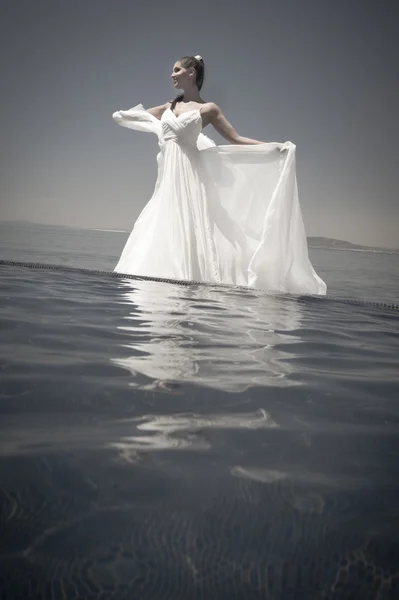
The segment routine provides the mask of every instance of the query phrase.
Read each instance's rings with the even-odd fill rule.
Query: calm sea
[[[371,301],[399,302],[399,255],[311,249],[311,260],[334,297],[370,300],[362,306],[335,299],[276,297],[260,291],[113,278],[104,275],[0,265],[0,599],[173,600],[397,600],[399,596],[399,312],[374,306]],[[128,234],[34,225],[0,223],[0,259],[112,270]]]

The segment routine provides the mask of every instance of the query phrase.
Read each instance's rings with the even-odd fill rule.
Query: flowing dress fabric
[[[278,144],[217,146],[202,133],[202,117],[199,109],[187,111],[177,116],[168,108],[159,121],[140,105],[129,110],[114,112],[113,119],[122,126],[141,131],[153,132],[157,135],[161,151],[158,155],[158,175],[153,196],[140,214],[128,239],[115,270],[122,273],[174,279],[233,284],[267,289],[278,292],[325,295],[327,286],[316,273],[309,260],[306,236],[299,203],[296,178],[295,147],[292,143]]]

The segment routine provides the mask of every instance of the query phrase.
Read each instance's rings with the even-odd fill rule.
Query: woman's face
[[[183,89],[193,82],[193,74],[194,68],[185,69],[179,60],[174,65],[171,75],[174,87],[179,89]]]

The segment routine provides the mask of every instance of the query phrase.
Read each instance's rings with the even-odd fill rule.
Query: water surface
[[[393,599],[399,598],[399,476],[398,457],[399,325],[397,312],[337,301],[273,296],[264,292],[111,278],[101,275],[0,266],[0,598],[175,599]],[[3,240],[2,258],[35,260],[110,269],[119,243],[107,232],[63,232],[57,248],[53,233],[26,234],[24,251]],[[354,295],[365,273],[361,296],[394,299],[397,271],[391,254],[363,261],[360,253],[315,251],[313,262],[323,278],[333,282],[337,295]],[[366,287],[366,273],[380,273]]]

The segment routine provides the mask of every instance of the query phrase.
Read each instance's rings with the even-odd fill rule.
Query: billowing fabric
[[[202,133],[202,117],[199,109],[191,110],[177,116],[168,108],[160,121],[139,105],[129,110],[115,112],[113,118],[119,125],[136,130],[151,132],[157,135],[161,151],[158,156],[158,175],[153,196],[140,214],[128,239],[115,270],[121,273],[176,279],[243,285],[280,292],[325,295],[327,286],[316,273],[309,261],[307,243],[297,190],[294,144],[229,145],[217,146]]]

